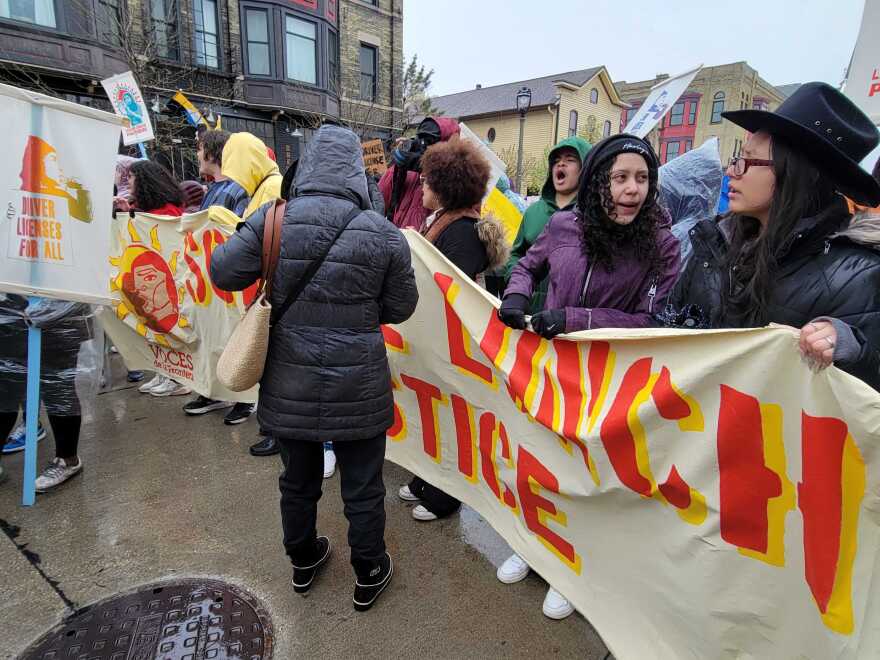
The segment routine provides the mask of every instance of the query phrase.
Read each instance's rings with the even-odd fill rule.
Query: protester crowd
[[[527,207],[512,247],[496,219],[480,214],[491,167],[475,145],[461,138],[456,120],[430,116],[420,123],[414,137],[395,144],[391,165],[378,182],[365,173],[358,136],[342,126],[327,124],[314,133],[301,160],[282,175],[265,144],[251,134],[208,131],[197,140],[201,181],[179,182],[159,163],[119,156],[115,209],[173,216],[221,205],[242,219],[235,233],[213,253],[210,278],[225,291],[243,290],[260,279],[263,237],[270,213],[283,208],[280,259],[271,287],[272,308],[282,310],[274,321],[258,403],[234,404],[199,395],[182,406],[181,414],[198,415],[224,410],[227,425],[245,422],[256,411],[262,437],[250,450],[256,457],[280,453],[284,468],[280,480],[283,544],[293,566],[293,590],[307,593],[331,553],[331,542],[315,528],[322,481],[339,469],[355,578],[354,608],[368,610],[391,581],[394,568],[385,544],[383,463],[387,430],[393,422],[392,386],[380,324],[404,322],[414,312],[419,296],[402,228],[417,231],[464,274],[480,284],[486,275],[501,274],[499,317],[506,326],[551,338],[564,333],[603,328],[754,328],[778,322],[798,329],[801,354],[815,370],[835,365],[880,391],[880,213],[880,183],[858,165],[880,141],[872,122],[835,88],[809,82],[774,111],[740,110],[722,115],[751,134],[726,169],[729,185],[727,213],[714,215],[722,169],[702,153],[680,157],[676,168],[700,172],[696,182],[670,186],[650,143],[631,134],[614,135],[592,146],[577,136],[560,141],[549,154],[548,175],[539,200]],[[94,313],[86,305],[48,302],[38,309],[17,295],[0,300],[0,335],[4,349],[0,364],[0,437],[10,436],[9,451],[21,448],[22,429],[13,430],[24,402],[27,326],[36,324],[44,330],[43,402],[55,440],[55,458],[37,480],[38,492],[53,489],[83,469],[76,451],[82,417],[76,381],[80,348],[95,337]],[[417,521],[430,522],[455,514],[461,502],[417,476],[397,491]],[[156,397],[190,394],[188,387],[158,374],[139,390]],[[524,580],[531,568],[515,554],[496,571],[501,583]],[[549,588],[542,610],[550,618],[566,618],[574,609],[562,595]],[[322,276],[306,274],[313,262]]]

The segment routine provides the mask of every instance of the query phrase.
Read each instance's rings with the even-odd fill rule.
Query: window
[[[683,122],[684,108],[684,101],[677,101],[672,107],[669,120],[669,126],[681,126]]]
[[[287,15],[285,28],[286,32],[286,78],[311,84],[317,84],[317,49],[316,24]]]
[[[710,123],[714,124],[721,123],[722,119],[721,114],[724,110],[725,102],[725,96],[724,92],[718,92],[714,95],[713,100],[712,111]]]
[[[122,10],[120,6],[120,0],[98,0],[98,11],[96,17],[98,21],[98,37],[102,42],[114,46],[119,46],[122,42]]]
[[[684,149],[683,153],[686,153],[692,149],[692,140],[686,140],[685,142]]]
[[[0,17],[53,28],[57,27],[55,13],[54,0],[0,0]]]
[[[578,127],[578,112],[575,110],[571,110],[569,118],[568,137],[576,136]]]
[[[593,105],[598,103],[598,91],[596,88],[592,88],[590,92],[590,101]]]
[[[150,0],[150,14],[152,34],[152,39],[156,46],[156,50],[159,57],[175,60],[179,59],[177,17],[177,0]]]
[[[268,10],[245,8],[245,19],[247,62],[247,72],[252,75],[271,75]]]
[[[695,125],[696,120],[698,101],[692,100],[689,104],[688,121],[688,125]]]
[[[193,4],[195,31],[195,56],[196,64],[210,68],[219,68],[218,35],[217,4],[216,0],[194,0]]]
[[[604,123],[603,128],[603,137],[609,137],[611,134],[611,130],[612,126],[610,121],[606,120]]]
[[[338,33],[332,30],[328,30],[328,49],[329,89],[333,92],[337,92],[339,88],[339,52]]]
[[[378,57],[377,49],[375,47],[361,44],[360,49],[360,98],[366,100],[375,101],[377,94],[377,79]]]
[[[629,123],[638,112],[640,108],[638,107],[633,107],[626,110],[624,126],[628,125]]]
[[[487,135],[487,140],[489,143],[493,143],[495,141],[496,137],[496,131],[494,127],[490,127],[488,130]]]
[[[669,162],[673,159],[679,155],[680,146],[680,142],[677,141],[667,142],[666,149],[666,157],[665,162]]]

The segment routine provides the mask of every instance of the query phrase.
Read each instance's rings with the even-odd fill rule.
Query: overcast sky
[[[842,81],[858,32],[864,0],[739,0],[735,2],[709,2],[693,0],[404,0],[404,50],[408,60],[413,54],[435,71],[431,91],[434,96],[471,89],[478,83],[488,86],[605,64],[615,82],[651,79],[658,73],[676,74],[701,63],[707,66],[745,60],[773,85],[820,80],[836,85]]]

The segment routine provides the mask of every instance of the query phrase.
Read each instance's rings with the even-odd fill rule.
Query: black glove
[[[512,328],[522,330],[526,328],[525,316],[529,306],[529,298],[522,294],[513,293],[506,296],[502,301],[498,314],[499,319],[506,325]]]
[[[552,310],[546,310],[532,316],[531,321],[532,330],[546,339],[551,339],[557,335],[565,332],[566,317],[566,313],[564,309],[554,309]]]

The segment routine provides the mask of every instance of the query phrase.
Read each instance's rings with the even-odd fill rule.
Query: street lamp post
[[[516,176],[516,189],[518,193],[522,194],[522,170],[523,148],[524,124],[526,115],[529,110],[531,102],[531,90],[524,86],[519,89],[516,96],[516,107],[520,116]]]

